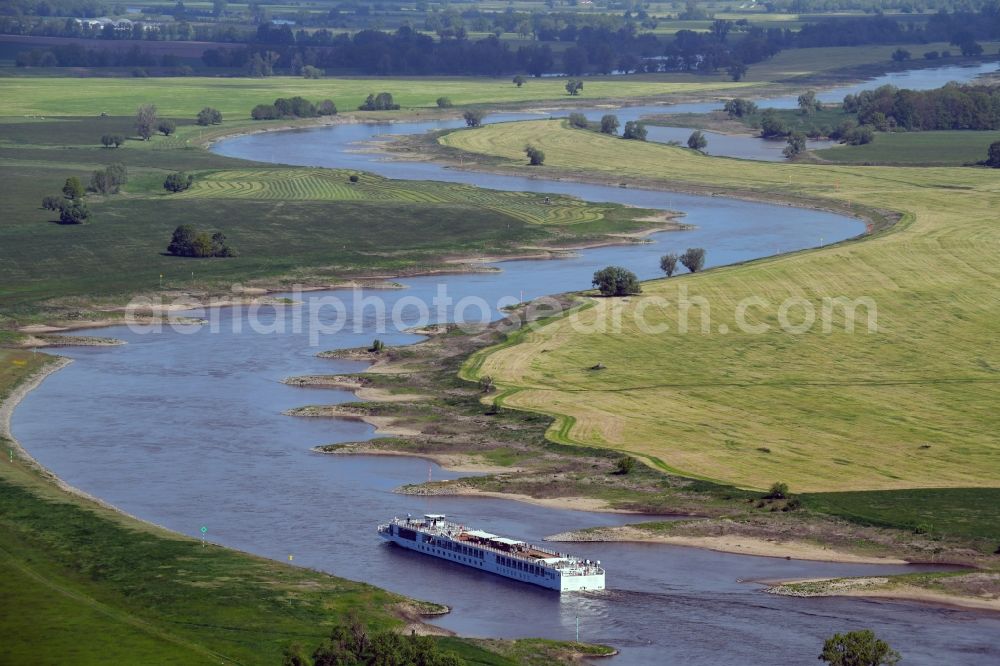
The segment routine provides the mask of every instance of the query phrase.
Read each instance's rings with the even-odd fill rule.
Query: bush
[[[752,115],[757,112],[757,105],[753,102],[749,100],[740,98],[735,98],[727,101],[724,106],[724,110],[730,118],[742,118]]]
[[[332,116],[337,115],[338,111],[334,102],[329,99],[325,99],[318,105],[317,110],[319,116]]]
[[[473,109],[464,112],[463,117],[467,126],[471,128],[476,128],[480,127],[486,114],[480,110]]]
[[[602,116],[601,123],[601,127],[600,129],[601,133],[612,135],[616,135],[619,128],[619,120],[616,115],[610,114]]]
[[[761,118],[761,136],[764,138],[780,138],[788,135],[789,131],[785,123],[774,111],[769,109],[765,111]],[[845,105],[847,104],[845,98]]]
[[[793,158],[806,151],[806,138],[804,134],[800,132],[792,132],[787,139],[787,144],[782,152],[785,157],[789,159]]]
[[[628,456],[619,457],[616,462],[615,469],[616,473],[622,475],[626,475],[633,471],[636,463],[635,458]]]
[[[223,119],[221,112],[211,107],[205,107],[197,114],[196,121],[198,125],[205,126],[217,124],[221,124]]]
[[[702,269],[704,265],[706,253],[703,248],[689,248],[679,257],[679,261],[692,273],[696,273]]]
[[[127,182],[127,170],[124,164],[120,163],[109,165],[106,169],[94,171],[91,178],[90,189],[96,193],[105,194],[113,194],[118,192],[121,186]]]
[[[525,152],[529,160],[529,164],[535,166],[544,165],[545,155],[543,151],[533,146],[529,145],[525,147]]]
[[[579,94],[583,89],[584,85],[582,81],[575,79],[571,79],[565,84],[565,88],[569,94],[575,96]]]
[[[358,175],[356,174],[351,174],[349,177],[349,182],[354,183],[358,183],[360,179]]]
[[[310,65],[306,65],[302,67],[300,74],[305,78],[310,79],[318,79],[322,77],[325,73],[323,69]]]
[[[188,189],[193,182],[193,176],[182,172],[176,172],[168,175],[163,184],[164,189],[174,193],[180,192]]]
[[[400,106],[394,103],[392,94],[387,92],[382,92],[377,94],[369,94],[364,103],[359,108],[359,110],[366,111],[398,110]]]
[[[911,54],[908,50],[901,48],[897,48],[892,54],[892,60],[896,62],[903,62],[911,59]]]
[[[484,375],[478,379],[478,387],[480,392],[488,394],[496,391],[496,387],[492,376]]]
[[[60,224],[82,224],[89,218],[90,214],[85,202],[78,200],[64,200],[63,204],[60,208]]]
[[[251,112],[251,118],[254,120],[271,120],[281,118],[277,109],[273,104],[261,104],[254,107]]]
[[[123,135],[113,134],[106,134],[101,137],[101,144],[107,148],[116,148],[125,143],[125,138]]]
[[[862,145],[874,142],[875,135],[873,127],[869,125],[862,125],[864,126],[855,127],[846,132],[841,138],[841,141],[849,145]]]
[[[623,139],[645,141],[647,136],[647,131],[644,125],[638,121],[627,121],[624,127],[623,134]]]
[[[579,112],[569,113],[568,122],[571,127],[587,129],[590,126],[585,115]]]
[[[641,292],[641,286],[636,275],[630,270],[617,266],[609,266],[594,273],[591,285],[598,288],[601,294],[608,297],[633,295]]]
[[[174,230],[170,243],[167,248],[167,252],[173,256],[194,257],[232,257],[237,255],[226,243],[226,238],[220,231],[210,235],[206,232],[200,232],[191,225],[180,225]]]
[[[763,497],[766,499],[786,499],[789,495],[789,487],[787,483],[781,482],[776,482],[771,485],[768,493]]]
[[[701,151],[707,147],[708,143],[707,139],[700,130],[696,130],[688,137],[687,144],[690,149]]]
[[[369,352],[374,353],[380,353],[385,350],[385,345],[383,341],[376,338],[368,349]]]
[[[1000,141],[991,143],[988,149],[988,156],[984,163],[987,166],[994,168],[1000,168]]]
[[[61,209],[65,200],[63,196],[55,195],[51,195],[43,197],[41,207],[46,210],[55,211]]]
[[[172,134],[176,131],[176,124],[170,120],[164,119],[159,122],[158,127],[158,131],[164,135],[164,136],[168,136]]]
[[[516,75],[512,80],[513,84],[519,88],[523,86],[526,81],[525,77],[520,75]]]
[[[437,106],[440,108],[449,108],[453,107],[453,103],[449,97],[439,97],[436,101]]]
[[[845,634],[836,634],[824,642],[822,652],[819,656],[819,660],[834,666],[893,666],[900,661],[900,655],[885,642],[877,638],[871,630],[852,631]]]

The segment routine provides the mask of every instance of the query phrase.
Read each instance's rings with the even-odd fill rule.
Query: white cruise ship
[[[446,520],[444,514],[427,514],[420,518],[395,518],[389,523],[378,526],[378,532],[384,539],[405,548],[517,580],[560,591],[605,590],[605,572],[598,561],[584,560],[519,541],[472,529]]]

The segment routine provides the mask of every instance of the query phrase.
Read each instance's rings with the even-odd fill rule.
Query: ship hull
[[[510,559],[488,550],[481,550],[478,554],[456,552],[436,547],[419,539],[413,540],[382,531],[380,535],[387,541],[400,547],[444,560],[515,580],[562,592],[604,590],[605,586],[605,575],[585,575],[563,576],[551,571],[540,571],[541,575],[517,568],[517,562],[510,562],[516,566],[504,566]]]

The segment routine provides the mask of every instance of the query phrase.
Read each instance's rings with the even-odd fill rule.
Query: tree
[[[486,115],[484,111],[476,109],[471,109],[463,112],[463,117],[466,123],[467,127],[474,128],[480,127],[485,116]]]
[[[211,107],[205,107],[197,114],[196,121],[199,126],[205,126],[222,123],[222,116],[221,112]]]
[[[182,172],[176,172],[168,175],[163,184],[164,189],[174,193],[180,192],[188,189],[193,182],[193,176]]]
[[[632,271],[618,266],[609,266],[594,273],[592,281],[592,285],[598,288],[601,294],[605,296],[624,296],[641,293],[641,286],[637,277]]]
[[[106,148],[116,147],[113,135],[106,134],[101,137],[101,141],[102,145]]]
[[[440,108],[451,108],[453,105],[452,100],[448,97],[439,97],[436,101],[437,106]]]
[[[806,151],[806,136],[800,132],[793,132],[788,136],[787,145],[783,150],[783,154],[786,158],[791,159]]]
[[[145,104],[138,107],[136,113],[135,125],[137,133],[143,140],[149,140],[154,133],[154,129],[157,123],[157,110],[155,105],[151,104]]]
[[[680,263],[687,268],[690,273],[695,273],[703,269],[706,253],[703,248],[688,248],[679,258]]]
[[[700,130],[695,130],[689,137],[687,141],[688,148],[702,152],[707,147],[708,143],[707,139]]]
[[[891,57],[893,61],[898,62],[903,62],[909,60],[911,57],[911,53],[907,50],[902,48],[898,48],[893,52]]]
[[[334,102],[329,99],[324,99],[318,106],[317,112],[321,116],[332,116],[337,114],[337,108]]]
[[[636,121],[626,121],[623,132],[623,138],[631,140],[645,141],[647,136],[647,131],[643,123]]]
[[[586,117],[583,113],[575,112],[568,115],[568,120],[570,127],[586,129],[590,126]]]
[[[984,165],[994,168],[1000,168],[1000,141],[991,143],[988,149],[988,155]]]
[[[65,198],[71,200],[81,200],[85,193],[84,189],[78,177],[73,176],[66,179],[62,191]]]
[[[526,81],[525,77],[521,75],[517,75],[512,80],[513,84],[519,88],[523,86]]]
[[[611,114],[607,114],[602,117],[600,129],[601,133],[613,135],[617,135],[619,127],[619,121],[616,115]]]
[[[565,84],[565,88],[570,95],[575,96],[579,94],[579,92],[583,90],[583,82],[577,79],[571,79]]]
[[[173,121],[166,119],[159,121],[157,128],[164,136],[168,136],[176,131],[176,125]]]
[[[877,638],[873,631],[867,629],[848,632],[844,634],[836,634],[825,641],[819,659],[833,666],[893,666],[899,662],[901,658],[899,653],[894,650],[884,641]]]
[[[56,195],[49,195],[44,197],[43,197],[41,205],[43,209],[53,211],[60,210],[65,200],[64,197]]]
[[[736,82],[740,81],[745,75],[748,69],[747,65],[741,62],[734,62],[727,68],[727,72],[733,81]]]
[[[667,277],[671,277],[676,270],[678,259],[678,255],[675,253],[668,253],[660,257],[660,267]]]
[[[529,160],[529,164],[533,166],[539,166],[544,164],[545,156],[543,151],[531,145],[527,145],[524,150]]]
[[[90,185],[90,189],[95,192],[102,194],[113,194],[118,192],[121,186],[127,182],[127,171],[124,164],[118,163],[110,166],[102,170],[97,170],[92,173]]]
[[[211,234],[198,230],[191,225],[180,225],[174,231],[166,252],[174,256],[193,257],[232,257],[237,255],[227,244],[225,235],[219,232]]]
[[[300,72],[303,77],[309,79],[320,79],[325,73],[323,69],[310,65],[305,65],[301,68]]]
[[[757,113],[757,105],[753,102],[749,100],[740,98],[734,98],[725,102],[724,106],[724,110],[730,118],[743,118]]]
[[[90,215],[89,209],[84,201],[78,199],[76,200],[65,200],[60,208],[60,224],[82,224],[87,220]]]
[[[815,92],[810,90],[800,95],[797,100],[798,105],[801,113],[808,115],[818,110],[822,110],[822,104],[817,100]]]
[[[771,485],[768,494],[765,495],[765,499],[786,499],[789,495],[789,487],[787,483],[781,482],[776,482]]]
[[[773,109],[767,109],[761,117],[761,136],[764,138],[774,138],[783,137],[788,134],[788,129],[784,121],[775,113]]]

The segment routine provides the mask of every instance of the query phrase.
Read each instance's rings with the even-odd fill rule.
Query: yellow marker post
[[[291,561],[293,560],[293,555],[289,554],[288,556],[288,560]]]

